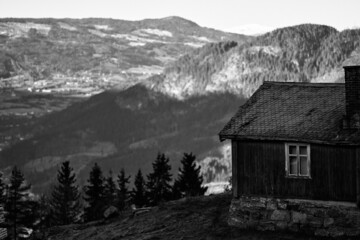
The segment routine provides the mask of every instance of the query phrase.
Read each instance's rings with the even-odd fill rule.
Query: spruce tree
[[[146,205],[147,204],[146,197],[145,181],[142,174],[141,169],[139,169],[135,177],[134,186],[133,190],[132,191],[132,203],[135,204],[136,207],[142,207]]]
[[[126,171],[122,168],[119,175],[117,180],[119,188],[118,191],[118,206],[119,210],[124,210],[129,199],[129,194],[128,187],[130,176],[126,177],[125,172]]]
[[[174,186],[175,195],[178,197],[182,197],[195,196],[204,195],[208,187],[202,187],[203,178],[200,172],[200,166],[196,167],[196,156],[191,153],[189,154],[185,153],[181,161],[182,167],[183,169],[179,168],[178,179],[175,181]]]
[[[148,180],[146,184],[147,190],[147,196],[150,205],[156,205],[161,202],[170,200],[172,196],[172,188],[170,184],[172,175],[170,173],[171,167],[169,164],[169,159],[163,154],[158,153],[157,157],[154,163],[152,164],[153,168],[153,172],[147,176]]]
[[[0,172],[0,222],[3,222],[4,216],[4,207],[6,198],[5,197],[5,185],[3,179],[3,174],[4,173]]]
[[[4,206],[6,198],[5,197],[5,186],[3,178],[3,174],[4,173],[0,172],[0,208]]]
[[[25,183],[25,179],[21,171],[15,166],[12,171],[10,179],[10,182],[7,193],[7,197],[5,206],[6,216],[6,220],[7,224],[11,226],[11,231],[8,233],[16,239],[18,227],[23,226],[30,227],[33,223],[34,220],[33,215],[33,210],[34,202],[30,200],[29,195],[29,191],[32,186]]]
[[[66,161],[62,163],[61,167],[58,171],[57,177],[58,183],[54,188],[52,192],[52,198],[51,202],[52,214],[53,220],[56,225],[65,225],[73,223],[76,221],[76,218],[80,212],[80,201],[79,203],[80,194],[78,190],[78,186],[76,184],[76,176],[71,167],[69,161]]]
[[[112,172],[110,171],[109,170],[109,175],[105,180],[105,189],[104,187],[105,195],[106,205],[108,206],[112,206],[116,205],[117,190],[118,190],[112,176]]]
[[[84,198],[88,205],[84,210],[85,214],[85,221],[91,221],[101,219],[106,206],[105,195],[104,179],[103,177],[101,168],[95,163],[92,169],[88,181],[88,185],[84,187],[84,191],[86,196]]]

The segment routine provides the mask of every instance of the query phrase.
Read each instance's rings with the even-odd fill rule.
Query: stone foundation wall
[[[278,230],[298,232],[303,232],[310,235],[338,237],[343,236],[360,236],[360,212],[355,203],[306,200],[292,199],[281,199],[258,197],[247,197],[243,196],[238,199],[233,199],[231,204],[229,217],[228,221],[229,225],[245,229],[269,230],[274,231]]]

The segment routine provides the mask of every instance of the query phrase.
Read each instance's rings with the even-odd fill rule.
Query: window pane
[[[300,146],[300,155],[307,155],[307,146]]]
[[[308,175],[308,168],[307,161],[307,157],[300,157],[300,175]]]
[[[297,154],[296,150],[296,146],[289,146],[289,154]]]
[[[297,157],[291,157],[290,155],[289,160],[289,174],[294,175],[298,175]]]

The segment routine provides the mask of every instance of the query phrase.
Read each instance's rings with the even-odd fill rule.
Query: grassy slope
[[[230,194],[223,194],[204,197],[189,198],[166,203],[161,206],[153,208],[150,212],[135,216],[133,216],[129,213],[123,213],[124,216],[110,220],[95,222],[79,225],[74,225],[51,228],[49,236],[52,240],[61,239],[78,240],[109,239],[146,239],[150,240],[171,239],[244,239],[252,239],[256,240],[265,239],[313,239],[300,234],[284,233],[265,232],[245,231],[227,226],[227,216],[231,198]]]

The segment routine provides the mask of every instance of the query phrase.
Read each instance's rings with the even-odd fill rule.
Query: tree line
[[[22,228],[36,229],[39,233],[52,226],[99,220],[110,215],[121,214],[123,210],[155,206],[167,201],[179,199],[184,197],[204,195],[207,188],[202,186],[203,178],[200,173],[200,166],[196,166],[196,155],[184,153],[181,161],[182,165],[179,169],[177,178],[173,179],[170,170],[169,158],[162,153],[158,154],[152,165],[153,170],[145,178],[140,168],[134,178],[134,187],[130,190],[129,186],[131,177],[126,174],[125,170],[121,169],[115,179],[111,171],[105,177],[101,168],[96,162],[92,167],[86,184],[81,191],[77,183],[76,175],[68,160],[63,162],[57,172],[57,183],[52,189],[50,196],[37,197],[30,192],[31,185],[27,183],[22,172],[15,166],[12,170],[10,179],[6,182],[0,173],[0,208],[0,214],[5,215],[5,222],[0,227],[7,227],[9,237],[16,238]]]

